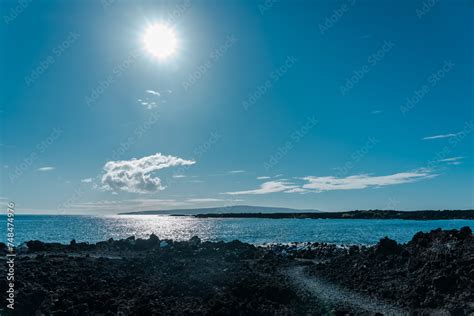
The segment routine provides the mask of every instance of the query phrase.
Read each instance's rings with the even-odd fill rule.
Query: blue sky
[[[128,1],[2,1],[2,36],[0,113],[1,117],[0,162],[2,178],[0,196],[3,202],[15,201],[19,213],[105,214],[123,211],[199,207],[244,204],[328,210],[369,209],[465,209],[474,207],[473,138],[473,1],[225,1],[130,2]],[[145,50],[142,38],[147,27],[157,23],[166,24],[176,35],[178,45],[173,56],[159,60]]]

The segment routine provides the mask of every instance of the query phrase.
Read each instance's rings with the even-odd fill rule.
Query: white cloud
[[[299,187],[293,184],[293,183],[282,181],[269,181],[262,184],[261,184],[260,188],[252,190],[242,191],[230,192],[226,192],[226,194],[235,195],[240,195],[253,194],[258,195],[272,193],[283,192],[294,189],[298,188]]]
[[[453,157],[449,158],[438,160],[440,162],[455,162],[459,160],[464,159],[464,157]]]
[[[48,172],[46,171],[51,171],[55,169],[55,167],[47,166],[43,167],[41,167],[37,169],[37,171]]]
[[[151,90],[147,90],[144,92],[157,96],[161,96],[161,93],[157,91]]]
[[[374,176],[367,174],[363,174],[340,178],[333,176],[318,177],[314,176],[309,176],[296,179],[306,181],[306,183],[300,184],[296,184],[287,180],[282,179],[264,182],[258,189],[223,193],[225,194],[238,195],[256,194],[254,195],[283,192],[286,193],[308,193],[310,192],[317,193],[325,191],[363,189],[371,187],[378,187],[408,183],[431,178],[438,176],[427,169],[420,169],[408,172],[404,172],[383,176]]]
[[[187,160],[169,155],[165,156],[160,153],[138,159],[118,161],[109,161],[103,166],[104,174],[101,179],[102,185],[102,189],[108,190],[116,192],[121,191],[144,194],[157,192],[165,189],[161,182],[161,179],[153,175],[156,171],[166,168],[184,165],[192,165],[196,161]]]
[[[152,101],[144,101],[139,99],[139,103],[144,106],[148,109],[152,109],[158,106],[156,102]]]
[[[366,174],[356,175],[343,178],[333,177],[335,176],[320,177],[310,176],[302,178],[309,182],[303,185],[302,188],[319,192],[337,190],[344,190],[363,189],[371,187],[379,187],[413,182],[424,179],[431,178],[437,176],[424,169],[420,169],[415,171],[398,173],[384,176],[373,176]]]
[[[379,114],[383,112],[380,110],[375,110],[370,113],[375,114]]]
[[[306,193],[310,192],[309,190],[297,187],[298,188],[296,188],[291,189],[283,192],[287,193]]]
[[[437,135],[425,137],[421,140],[426,140],[441,139],[446,138],[455,137],[459,135],[459,133],[451,133],[447,134]]]
[[[231,174],[234,174],[243,173],[246,171],[244,170],[233,170],[228,172]]]
[[[269,179],[272,177],[266,176],[261,176],[257,177],[258,180],[262,180]]]
[[[185,175],[174,175],[171,177],[176,178],[184,178],[187,176]]]
[[[188,202],[199,203],[216,202],[220,202],[225,200],[213,198],[192,198],[194,199],[189,199],[187,200]]]
[[[84,178],[86,179],[82,179],[81,182],[84,183],[91,183],[92,182],[92,178]]]

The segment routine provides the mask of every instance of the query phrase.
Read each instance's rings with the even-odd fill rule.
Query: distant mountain
[[[194,216],[198,218],[258,218],[281,219],[289,218],[308,219],[392,219],[415,220],[438,220],[461,219],[465,219],[470,220],[474,219],[474,210],[435,210],[413,211],[378,210],[356,210],[358,211],[338,212],[321,212],[311,213],[307,212],[281,213],[256,213],[242,212],[214,214],[205,213],[196,215]]]
[[[275,207],[252,206],[242,205],[237,205],[233,206],[218,207],[204,208],[182,209],[161,210],[139,211],[135,212],[131,212],[119,213],[119,215],[166,215],[187,215],[210,214],[240,213],[299,213],[303,212],[308,213],[320,212],[317,210],[303,210],[287,208]]]

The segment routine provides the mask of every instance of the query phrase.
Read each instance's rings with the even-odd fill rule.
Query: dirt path
[[[306,266],[295,266],[285,270],[285,274],[289,276],[296,286],[305,290],[322,301],[331,305],[344,307],[356,311],[364,311],[371,314],[380,313],[384,315],[408,315],[409,313],[399,308],[363,295],[324,281],[316,277],[307,275],[304,270]]]

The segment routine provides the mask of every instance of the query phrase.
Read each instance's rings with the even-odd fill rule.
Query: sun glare
[[[171,56],[175,53],[177,46],[177,41],[175,33],[173,29],[168,26],[164,24],[153,24],[146,29],[143,39],[145,48],[150,54],[159,59],[165,59]]]

